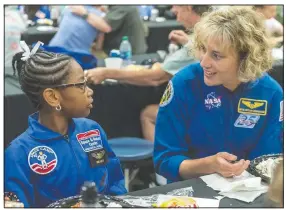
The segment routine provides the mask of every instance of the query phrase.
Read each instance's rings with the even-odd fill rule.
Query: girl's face
[[[224,44],[217,40],[211,40],[209,39],[202,47],[200,51],[200,63],[204,71],[204,80],[205,84],[209,86],[213,86],[222,85],[231,90],[234,90],[238,85],[240,83],[238,79],[239,59],[238,53],[231,47],[227,48],[220,47]]]
[[[93,90],[89,88],[86,84],[86,81],[84,77],[84,73],[82,68],[81,67],[76,61],[72,60],[70,64],[69,74],[67,80],[66,84],[68,84],[68,86],[62,87],[63,88],[58,88],[59,93],[59,101],[62,108],[62,114],[69,118],[87,117],[90,113],[90,109],[94,106],[92,106],[93,100],[92,96],[93,94]],[[70,84],[75,84],[73,85],[69,85]]]

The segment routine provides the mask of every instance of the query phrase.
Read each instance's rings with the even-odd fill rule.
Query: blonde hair
[[[238,76],[239,81],[244,82],[252,81],[262,76],[264,72],[268,71],[272,66],[271,46],[270,45],[269,39],[265,31],[264,23],[262,20],[261,16],[251,9],[251,7],[243,6],[232,6],[230,7],[216,10],[202,17],[201,21],[196,24],[194,28],[194,46],[193,50],[196,57],[198,57],[198,53],[209,39],[219,40],[223,48],[232,48],[238,53],[240,61]]]

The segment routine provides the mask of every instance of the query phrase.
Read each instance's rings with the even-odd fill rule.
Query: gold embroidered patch
[[[163,95],[160,102],[160,107],[163,107],[169,104],[173,97],[174,93],[172,81],[170,81],[167,86]]]
[[[260,100],[244,98],[242,98],[239,100],[238,109],[238,113],[246,114],[261,115],[266,115],[267,113],[267,101],[265,100]]]

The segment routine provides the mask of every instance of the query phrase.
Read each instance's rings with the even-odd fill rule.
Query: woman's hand
[[[233,163],[230,162],[232,161],[236,161],[237,159],[238,158],[234,155],[226,152],[220,152],[213,156],[212,157],[212,166],[215,172],[220,174],[224,177],[231,177],[241,175],[244,170],[247,169],[251,161],[242,159],[240,161]]]
[[[106,79],[105,76],[105,68],[101,67],[97,67],[99,68],[90,69],[92,70],[87,70],[84,72],[85,76],[86,77],[88,82],[91,83],[96,84],[94,85],[100,84]]]
[[[170,40],[176,43],[177,44],[184,45],[188,43],[189,39],[189,37],[184,31],[180,30],[173,30],[169,35],[169,40]]]
[[[82,16],[87,13],[87,10],[83,7],[85,6],[69,6],[70,10],[71,8],[72,13],[76,14],[77,15]]]

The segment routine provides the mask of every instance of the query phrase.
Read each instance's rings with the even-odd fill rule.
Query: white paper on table
[[[252,191],[248,192],[247,191],[233,192],[220,192],[219,194],[227,197],[240,200],[246,202],[253,202],[257,197],[266,192],[267,192],[267,189],[263,189],[263,190]]]
[[[207,185],[208,186],[215,190],[220,191],[220,193],[218,194],[231,198],[233,198],[247,202],[251,202],[260,195],[268,190],[268,186],[264,185],[261,184],[261,179],[260,177],[256,177],[252,175],[246,171],[244,171],[240,176],[236,176],[232,178],[225,178],[218,174],[212,174],[200,177]]]
[[[208,207],[219,207],[220,200],[214,199],[199,198],[195,197],[188,197],[194,199],[198,205],[199,207],[203,207],[207,208]],[[178,198],[182,197],[187,198],[186,196],[177,196],[163,195],[159,195],[157,201],[157,205],[161,205],[159,204],[170,199],[174,198]]]
[[[231,182],[228,186],[224,186],[220,191],[223,192],[228,192],[245,191],[253,191],[265,189],[269,189],[267,188],[269,187],[261,185],[261,178],[259,177],[252,177],[254,178],[249,178],[244,180],[234,181],[236,182]]]

